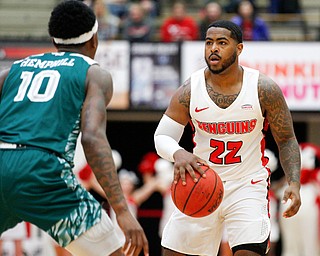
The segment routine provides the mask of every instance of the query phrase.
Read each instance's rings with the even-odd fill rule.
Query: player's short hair
[[[68,39],[72,38],[76,38],[92,30],[93,26],[94,26],[96,21],[96,17],[92,9],[81,1],[77,0],[68,0],[62,2],[55,7],[51,13],[48,26],[48,31],[50,36],[54,38]]]
[[[230,31],[231,33],[231,38],[235,39],[238,43],[242,43],[243,41],[243,37],[241,29],[239,26],[232,22],[227,20],[217,20],[219,21],[215,21],[209,25],[207,29],[212,28],[210,27],[224,28]]]

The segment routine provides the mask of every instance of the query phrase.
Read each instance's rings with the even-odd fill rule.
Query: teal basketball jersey
[[[65,52],[58,52],[30,56],[24,59],[20,60],[14,62],[4,83],[0,97],[0,141],[42,148],[55,152],[71,163],[73,159],[76,141],[80,131],[80,123],[81,111],[85,96],[85,84],[88,68],[92,65],[97,63],[90,58],[80,54]]]

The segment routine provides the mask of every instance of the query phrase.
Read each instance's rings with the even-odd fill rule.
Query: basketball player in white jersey
[[[225,192],[223,202],[216,211],[207,217],[195,218],[187,216],[175,209],[164,229],[162,238],[163,256],[191,255],[212,256],[217,255],[221,238],[223,225],[225,225],[230,246],[235,256],[248,256],[267,255],[270,231],[270,222],[268,210],[268,192],[270,172],[267,166],[268,159],[264,155],[265,142],[264,133],[269,125],[279,149],[280,162],[286,175],[288,185],[283,194],[283,202],[290,200],[290,204],[283,214],[284,218],[292,217],[298,212],[300,205],[300,158],[299,147],[294,133],[291,115],[279,86],[269,78],[255,70],[240,66],[238,58],[243,49],[241,28],[229,21],[217,21],[208,26],[205,42],[205,53],[206,67],[194,73],[175,93],[155,132],[155,146],[160,156],[174,163],[174,183],[181,179],[184,184],[186,175],[190,175],[196,181],[195,171],[205,176],[198,165],[203,164],[208,165],[218,173],[223,181]],[[192,154],[181,147],[179,143],[185,127],[189,123],[193,126],[195,147]]]

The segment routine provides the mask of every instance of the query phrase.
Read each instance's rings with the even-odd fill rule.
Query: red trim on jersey
[[[264,120],[263,129],[262,131],[263,137],[260,143],[261,147],[261,161],[263,166],[266,166],[269,161],[269,158],[265,156],[266,142],[265,138],[267,130],[268,130],[269,124],[267,119],[265,118]],[[269,170],[268,168],[269,175],[270,177],[271,173],[270,168]]]
[[[270,190],[271,184],[271,171],[267,166],[266,168],[268,172],[267,187],[268,191],[267,196],[268,203],[267,204],[268,215],[269,219],[271,217],[270,208],[270,203],[272,195],[271,194],[271,188]]]
[[[196,143],[194,139],[195,135],[195,128],[191,120],[190,119],[189,123],[191,127],[192,131],[192,135],[193,147],[194,149],[196,147]]]

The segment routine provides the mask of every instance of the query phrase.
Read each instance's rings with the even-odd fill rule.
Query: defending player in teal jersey
[[[0,74],[0,234],[22,221],[31,222],[45,231],[74,255],[86,256],[111,255],[138,255],[142,251],[148,256],[148,244],[145,234],[137,221],[130,213],[119,183],[106,133],[106,107],[109,103],[113,92],[112,79],[110,73],[103,69],[93,60],[98,44],[97,35],[98,25],[93,11],[80,1],[62,1],[52,12],[49,23],[49,33],[58,52],[35,55],[14,62],[10,69]],[[109,202],[116,213],[118,222],[126,237],[125,245],[121,243],[108,216],[98,203],[77,181],[72,171],[76,141],[81,130],[82,136],[81,140],[87,160],[105,192]]]

